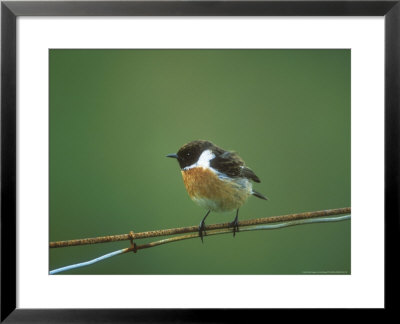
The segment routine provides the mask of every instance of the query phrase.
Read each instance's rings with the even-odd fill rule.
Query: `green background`
[[[350,206],[350,50],[50,50],[50,222],[49,241],[55,241],[187,226],[198,225],[206,211],[194,204],[186,193],[177,161],[164,157],[192,139],[208,139],[224,149],[236,150],[262,181],[253,188],[269,197],[267,202],[253,197],[240,209],[239,220]],[[300,274],[310,272],[329,272],[350,273],[350,221],[305,225],[274,230],[238,233],[234,239],[231,234],[205,237],[204,244],[198,239],[182,241],[118,256],[85,268],[69,271],[64,274]],[[104,254],[129,246],[129,241],[96,245],[51,249],[49,255],[50,269],[89,260]],[[232,221],[233,213],[211,213],[206,224]]]

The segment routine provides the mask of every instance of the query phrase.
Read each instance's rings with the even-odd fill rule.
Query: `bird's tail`
[[[268,198],[260,193],[253,190],[252,192],[252,196],[253,195],[259,198],[264,200],[268,200]]]

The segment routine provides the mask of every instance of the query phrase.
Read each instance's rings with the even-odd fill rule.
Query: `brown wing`
[[[220,149],[213,152],[216,153],[216,157],[210,161],[210,166],[218,171],[231,177],[242,177],[247,178],[256,182],[260,182],[260,180],[255,174],[252,170],[245,166],[245,164],[241,157],[234,152],[222,151],[224,150]]]
[[[243,167],[242,170],[242,176],[246,178],[250,179],[258,183],[260,183],[261,182],[259,178],[257,176],[252,170],[247,167]]]

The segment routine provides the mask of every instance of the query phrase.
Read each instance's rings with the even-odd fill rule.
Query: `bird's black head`
[[[170,154],[166,156],[177,159],[181,169],[191,165],[197,162],[202,152],[208,149],[215,147],[214,144],[208,141],[201,140],[197,140],[188,143],[181,147],[176,154]]]

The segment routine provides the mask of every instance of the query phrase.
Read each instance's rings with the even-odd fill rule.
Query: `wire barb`
[[[134,241],[133,243],[133,240],[135,236],[135,235],[133,231],[130,231],[129,236],[130,234],[130,238],[131,248],[134,253],[137,253],[137,245]]]

